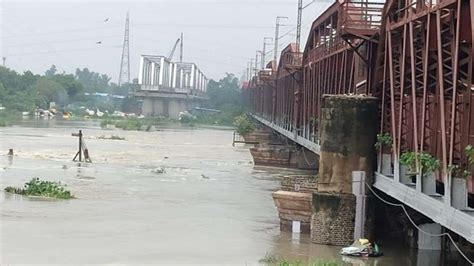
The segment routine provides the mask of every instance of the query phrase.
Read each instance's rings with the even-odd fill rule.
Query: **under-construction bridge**
[[[352,94],[376,96],[380,103],[380,133],[391,136],[392,146],[379,151],[378,167],[374,186],[454,232],[474,243],[474,216],[468,200],[474,194],[472,158],[466,151],[474,142],[474,126],[473,47],[474,2],[467,0],[344,0],[335,2],[313,22],[307,41],[302,52],[296,44],[290,44],[283,50],[278,64],[270,63],[248,82],[244,90],[244,96],[256,119],[300,145],[316,153],[320,154],[320,117],[323,94]],[[406,152],[427,153],[439,159],[441,167],[428,180],[418,173],[415,183],[406,176],[400,157]],[[454,168],[465,170],[468,178],[456,178]]]

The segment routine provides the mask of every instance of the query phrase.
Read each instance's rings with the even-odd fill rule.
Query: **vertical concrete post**
[[[149,83],[147,84],[154,85],[155,85],[155,64],[156,66],[155,62],[152,62],[151,65],[151,79]]]
[[[311,237],[313,242],[321,244],[347,245],[353,242],[354,238],[361,236],[370,238],[372,219],[370,207],[363,207],[365,196],[361,197],[362,201],[358,208],[356,195],[366,192],[361,189],[361,181],[354,185],[353,178],[353,171],[363,172],[367,183],[371,184],[374,171],[373,167],[375,151],[374,146],[376,137],[378,117],[378,99],[373,97],[338,95],[324,95],[321,116],[321,148],[318,183],[318,192],[313,194],[313,203],[314,211],[312,221],[312,228]],[[360,179],[360,173],[356,176],[356,180]],[[356,232],[356,220],[359,224]]]
[[[164,58],[162,57],[160,61],[160,68],[159,77],[158,84],[156,84],[160,86],[163,85],[164,69]]]
[[[352,189],[353,193],[356,197],[356,211],[355,216],[354,237],[354,241],[365,237],[365,232],[366,204],[365,176],[365,171],[353,171],[352,174]]]
[[[138,79],[138,84],[140,84],[141,85],[143,81],[143,72],[144,62],[144,58],[142,55],[140,58],[139,72]]]

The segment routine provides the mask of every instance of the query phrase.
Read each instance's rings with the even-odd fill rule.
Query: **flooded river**
[[[94,122],[37,121],[0,129],[0,153],[4,154],[12,147],[16,154],[12,159],[5,155],[0,155],[0,209],[1,213],[0,232],[0,263],[24,263],[63,264],[67,263],[132,264],[150,263],[167,265],[174,264],[256,265],[268,252],[288,259],[313,260],[320,258],[342,261],[338,253],[340,248],[310,244],[309,237],[280,233],[278,215],[270,193],[279,188],[279,176],[296,173],[290,170],[255,167],[247,147],[232,147],[232,130],[164,128],[154,132],[103,130]],[[70,200],[49,200],[5,194],[2,189],[6,186],[20,186],[33,177],[64,182],[78,199]],[[385,248],[386,256],[376,259],[344,259],[348,265],[416,265],[417,251]],[[76,163],[71,161],[77,149],[77,139],[70,134],[83,129],[93,164]],[[121,135],[126,140],[102,140],[99,136]]]

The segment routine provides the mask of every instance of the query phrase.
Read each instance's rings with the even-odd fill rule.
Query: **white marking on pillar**
[[[292,232],[295,233],[301,233],[301,222],[299,221],[292,221]]]

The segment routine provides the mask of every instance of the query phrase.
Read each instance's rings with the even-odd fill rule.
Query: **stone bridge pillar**
[[[321,244],[338,245],[350,245],[354,239],[354,230],[356,214],[356,198],[352,190],[352,171],[365,171],[366,181],[371,184],[373,179],[374,155],[374,147],[378,125],[378,99],[373,97],[337,95],[324,95],[321,117],[321,149],[317,192],[313,194],[313,215],[311,223],[311,238],[313,242]],[[366,209],[365,226],[365,237],[370,238],[370,233],[373,222],[370,212],[370,207]],[[369,201],[367,206],[371,206]]]

